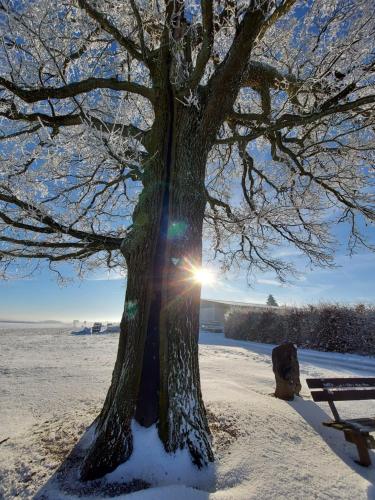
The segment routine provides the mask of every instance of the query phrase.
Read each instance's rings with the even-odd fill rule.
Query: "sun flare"
[[[193,277],[194,281],[199,283],[203,285],[210,285],[214,283],[215,281],[215,275],[211,270],[203,268],[195,268],[193,272]]]

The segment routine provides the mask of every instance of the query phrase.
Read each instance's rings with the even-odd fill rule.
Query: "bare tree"
[[[360,231],[363,221],[374,222],[374,10],[368,0],[243,0],[105,0],[0,0],[1,49],[0,104],[1,127],[0,230],[0,254],[3,276],[11,274],[22,260],[30,272],[35,261],[46,260],[53,270],[60,261],[76,262],[80,271],[97,265],[127,269],[127,290],[117,358],[105,404],[95,423],[96,435],[82,468],[82,479],[100,477],[131,456],[133,443],[131,424],[134,419],[145,427],[155,424],[167,452],[186,447],[198,468],[213,460],[209,430],[201,395],[198,361],[198,325],[200,286],[189,279],[191,266],[201,265],[203,226],[213,241],[213,250],[227,268],[237,262],[247,262],[250,269],[273,269],[283,280],[291,270],[290,265],[275,256],[274,247],[285,242],[294,245],[315,264],[330,265],[334,241],[329,232],[333,223],[348,221],[350,229],[349,247],[367,243]]]

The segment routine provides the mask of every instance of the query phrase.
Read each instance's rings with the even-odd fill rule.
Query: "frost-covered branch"
[[[349,225],[350,247],[369,244],[359,229],[364,222],[372,224],[374,215],[373,181],[375,112],[375,63],[372,45],[375,34],[375,15],[367,0],[318,0],[308,5],[300,0],[227,0],[159,2],[151,1],[37,0],[0,2],[0,135],[1,149],[0,248],[20,256],[23,241],[28,254],[45,243],[51,245],[46,253],[60,257],[75,253],[62,247],[73,244],[79,259],[96,258],[115,266],[120,243],[131,234],[142,234],[153,194],[164,189],[169,173],[185,155],[181,148],[195,132],[203,148],[198,158],[208,155],[205,191],[196,196],[207,200],[206,220],[216,253],[227,264],[245,260],[250,266],[271,267],[283,277],[291,267],[272,256],[274,245],[293,245],[313,262],[329,266],[335,242],[330,236],[330,225],[339,221]],[[193,155],[188,167],[179,169],[180,174],[195,180],[197,160]],[[56,224],[42,223],[38,210]],[[26,205],[10,202],[9,196],[21,201]]]
[[[25,89],[12,82],[0,76],[0,86],[2,86],[16,96],[28,103],[32,103],[49,99],[63,99],[77,96],[84,93],[99,89],[109,89],[117,91],[124,91],[138,94],[143,96],[151,101],[153,100],[153,90],[136,83],[127,81],[122,81],[116,78],[90,78],[77,82],[73,82],[60,87],[45,87],[34,89]]]
[[[91,2],[87,0],[77,0],[80,7],[86,11],[90,17],[96,21],[101,27],[101,28],[107,32],[122,46],[135,58],[144,62],[143,56],[141,51],[133,41],[129,38],[123,35],[119,29],[113,24],[109,20],[103,13],[98,10],[94,8]]]

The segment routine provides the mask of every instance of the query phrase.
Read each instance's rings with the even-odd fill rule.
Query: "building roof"
[[[231,301],[217,300],[201,298],[201,302],[206,302],[220,304],[231,306],[240,307],[257,307],[262,308],[267,307],[273,307],[266,304],[253,303],[247,302],[241,302]]]

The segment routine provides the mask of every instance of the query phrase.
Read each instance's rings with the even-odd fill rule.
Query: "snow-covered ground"
[[[356,448],[344,441],[343,433],[322,426],[320,422],[329,419],[329,409],[323,404],[318,406],[311,399],[304,381],[307,376],[375,376],[375,359],[354,355],[345,355],[299,350],[303,397],[289,403],[273,398],[274,382],[270,354],[273,346],[227,339],[221,334],[201,333],[200,358],[203,394],[208,408],[217,459],[205,482],[202,478],[196,481],[199,489],[182,485],[177,473],[161,480],[164,464],[158,464],[159,486],[127,495],[120,498],[145,500],[224,499],[246,500],[251,499],[375,499],[375,465],[365,469],[355,463]],[[0,334],[0,498],[42,498],[54,500],[77,497],[71,492],[64,495],[55,488],[60,475],[56,469],[97,413],[109,384],[118,341],[118,335],[73,337],[68,330],[53,328],[41,329],[1,328]],[[375,416],[375,401],[338,404],[344,415]],[[105,495],[112,496],[127,492],[109,484]],[[154,452],[144,456],[144,465],[158,458]],[[82,491],[86,498],[95,492],[95,487]],[[142,439],[155,439],[151,431],[149,437],[143,434]],[[151,475],[144,466],[145,479]],[[371,451],[374,464],[375,453]]]

